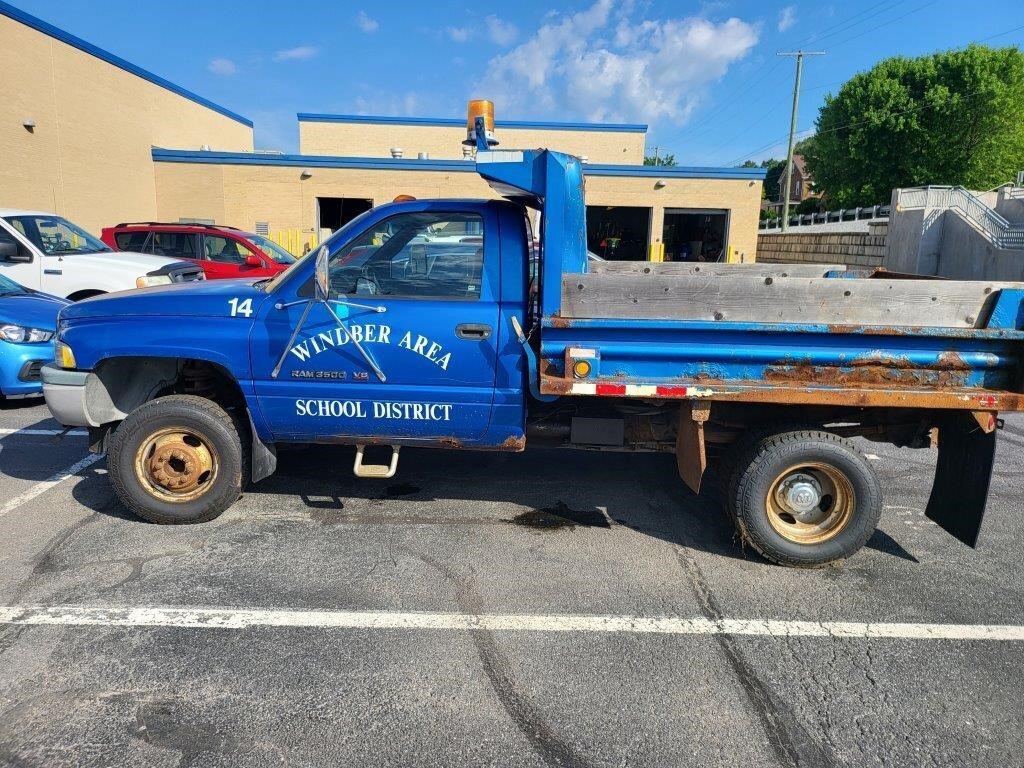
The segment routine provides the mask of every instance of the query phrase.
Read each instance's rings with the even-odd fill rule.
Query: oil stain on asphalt
[[[557,501],[554,505],[524,512],[506,521],[516,525],[538,530],[554,530],[579,527],[588,527],[611,528],[608,518],[597,510],[572,510],[564,501]]]

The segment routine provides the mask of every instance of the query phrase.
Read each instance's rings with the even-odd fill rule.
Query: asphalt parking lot
[[[1022,766],[1024,643],[998,635],[1024,623],[1024,582],[1020,528],[1024,419],[1007,420],[980,552],[965,548],[922,517],[934,454],[864,443],[884,478],[887,505],[880,530],[862,553],[838,566],[808,572],[775,567],[740,547],[712,500],[695,498],[678,482],[671,457],[539,451],[513,455],[406,450],[396,479],[359,482],[351,476],[351,449],[296,450],[283,454],[279,474],[260,484],[216,522],[164,528],[130,519],[112,495],[101,460],[89,461],[82,434],[60,436],[41,403],[0,407],[0,591],[0,679],[0,764],[7,766],[557,766],[990,766]],[[994,639],[919,636],[910,630],[876,637],[864,626],[877,622],[949,627],[993,625]],[[777,630],[722,631],[734,619]],[[851,622],[849,634],[821,631],[837,622]],[[26,610],[48,618],[44,623],[19,622]],[[660,618],[671,626],[652,632],[644,620]]]

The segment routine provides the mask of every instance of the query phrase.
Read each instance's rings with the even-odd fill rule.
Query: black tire
[[[865,457],[850,441],[825,431],[801,429],[758,436],[745,443],[737,454],[728,487],[727,505],[742,538],[765,558],[782,565],[801,567],[817,567],[851,556],[865,544],[876,529],[882,511],[882,495],[878,478]],[[844,514],[835,511],[835,526],[827,534],[808,534],[808,538],[818,535],[827,535],[824,540],[794,540],[794,534],[784,535],[777,527],[787,528],[788,521],[795,519],[771,511],[770,495],[780,477],[795,467],[822,467],[810,472],[828,480],[829,473],[836,473],[837,485],[843,485],[850,500],[840,507],[848,511]],[[834,498],[825,493],[822,502],[837,501],[844,491],[836,491]]]
[[[113,488],[123,504],[141,519],[158,524],[185,524],[205,522],[216,518],[239,498],[247,476],[246,430],[219,405],[205,398],[189,395],[171,395],[149,401],[128,414],[113,433],[108,450],[108,470]],[[173,430],[179,428],[199,437],[216,460],[207,486],[195,489],[199,496],[185,500],[169,500],[163,498],[144,481],[136,470],[136,461],[140,449],[162,430]]]

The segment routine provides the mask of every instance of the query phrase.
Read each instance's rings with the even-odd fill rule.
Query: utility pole
[[[796,58],[796,68],[791,118],[786,165],[784,176],[785,181],[784,194],[784,203],[782,225],[782,232],[787,232],[791,195],[791,179],[800,89],[804,56],[825,56],[825,51],[806,51],[800,50],[791,52],[777,52],[778,56],[791,56]]]
[[[654,149],[654,158],[655,160],[654,165],[657,166],[659,161],[660,146],[656,146],[652,149]]]

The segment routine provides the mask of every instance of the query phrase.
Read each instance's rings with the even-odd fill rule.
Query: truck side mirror
[[[0,261],[11,263],[30,263],[32,260],[32,255],[15,241],[13,240],[0,239]]]
[[[315,270],[315,282],[317,290],[318,299],[324,300],[330,298],[330,290],[328,260],[329,256],[327,246],[321,246],[316,253]]]

